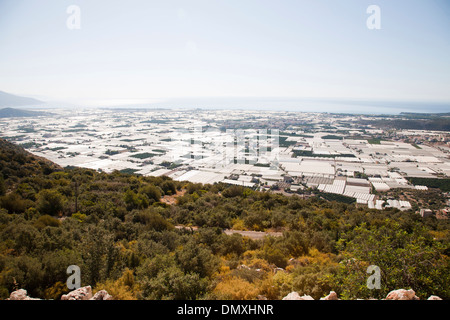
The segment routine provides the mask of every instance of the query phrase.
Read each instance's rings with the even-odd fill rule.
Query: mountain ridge
[[[44,102],[37,99],[28,97],[11,94],[3,91],[0,91],[0,107],[13,107],[24,106],[35,105],[44,103]]]
[[[32,117],[47,116],[52,115],[52,113],[40,111],[34,111],[22,109],[18,109],[9,107],[4,108],[0,109],[0,118],[19,118]]]

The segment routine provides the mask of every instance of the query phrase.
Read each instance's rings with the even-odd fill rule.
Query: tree
[[[184,272],[177,264],[174,256],[160,254],[151,259],[147,259],[137,270],[137,281],[141,290],[141,298],[146,299],[154,299],[159,300],[164,299],[187,300],[197,299],[205,294],[208,284],[207,279],[201,278],[199,274],[191,272]]]
[[[77,265],[81,265],[81,257],[76,251],[65,248],[57,250],[47,251],[41,254],[40,258],[42,262],[42,267],[44,272],[42,284],[42,287],[47,288],[44,292],[44,298],[49,299],[60,299],[61,295],[68,292],[69,290],[66,285],[67,278],[68,276],[66,272],[68,266],[73,264]]]
[[[223,245],[221,245],[221,251],[222,255],[232,254],[236,254],[238,256],[245,252],[245,245],[243,239],[243,237],[239,234],[236,233],[229,236],[224,236],[223,241]]]
[[[165,180],[167,181],[163,181],[160,185],[160,188],[163,190],[164,194],[168,195],[172,195],[176,194],[176,186],[174,182],[173,181]]]
[[[218,299],[231,300],[251,300],[255,299],[259,293],[259,291],[255,284],[252,284],[245,280],[240,278],[235,277],[231,277],[223,280],[219,282],[216,286],[214,290],[214,294]]]
[[[309,248],[309,238],[307,234],[303,232],[295,230],[284,234],[283,240],[283,244],[289,254],[294,257],[297,257],[308,254]]]
[[[267,260],[268,262],[277,266],[278,267],[282,268],[286,268],[288,260],[288,258],[284,252],[282,250],[281,246],[277,245],[280,243],[273,237],[268,236],[264,241],[264,242],[261,255],[263,259]]]
[[[27,183],[22,183],[17,187],[16,192],[21,195],[22,198],[27,199],[34,201],[36,200],[36,193],[34,189]]]
[[[90,226],[86,231],[85,237],[81,241],[79,249],[81,253],[84,264],[84,271],[82,267],[82,273],[87,275],[85,278],[90,285],[95,285],[97,282],[109,277],[112,273],[118,257],[118,249],[115,245],[112,234],[109,233],[100,226]]]
[[[4,179],[2,174],[0,172],[0,196],[3,196],[4,195],[6,191],[6,187]]]
[[[133,190],[129,189],[127,190],[126,190],[123,196],[123,199],[126,205],[127,210],[130,211],[139,207],[139,200],[136,193]]]
[[[145,225],[147,230],[154,230],[158,231],[169,230],[173,228],[170,222],[163,218],[159,213],[152,211],[152,208],[149,208],[143,211],[136,212],[133,216],[133,222],[137,223],[141,223]]]
[[[222,191],[222,195],[227,198],[236,197],[240,196],[241,197],[243,196],[245,188],[241,186],[231,186]]]
[[[25,220],[20,219],[11,224],[5,229],[3,233],[3,237],[13,241],[10,245],[10,248],[14,249],[19,255],[23,255],[30,254],[34,252],[39,250],[42,244],[42,237],[38,230],[29,223],[25,223]]]
[[[37,208],[41,214],[46,214],[54,216],[61,214],[63,210],[64,206],[64,198],[57,190],[53,189],[45,189],[40,191],[38,195],[38,203]]]
[[[161,198],[161,194],[160,189],[153,185],[148,184],[141,187],[140,192],[146,195],[150,201],[158,202]]]
[[[0,205],[8,211],[8,213],[21,213],[31,206],[32,206],[33,202],[29,200],[24,199],[18,194],[14,192],[13,192],[1,197],[0,198]]]
[[[44,216],[40,216],[34,223],[34,226],[38,229],[42,229],[46,227],[46,226],[55,227],[61,226],[60,225],[60,221],[57,219],[49,215],[42,215]]]
[[[121,277],[118,280],[108,279],[103,282],[97,283],[96,287],[93,291],[105,290],[112,296],[114,300],[137,300],[140,289],[139,285],[136,281],[132,270],[126,268],[123,272]]]
[[[146,299],[157,300],[167,299],[176,300],[194,300],[199,298],[206,293],[208,282],[205,278],[201,278],[198,273],[184,273],[181,269],[176,266],[171,266],[167,268],[160,270],[154,278],[146,278],[139,283],[142,289],[142,298]]]
[[[5,269],[8,271],[5,275],[6,279],[2,280],[5,281],[10,291],[15,290],[14,283],[19,288],[27,290],[29,296],[38,297],[43,296],[43,291],[44,289],[42,285],[44,277],[44,273],[40,259],[26,255],[22,255],[10,260],[6,264]]]
[[[210,249],[204,246],[200,245],[194,241],[190,239],[182,248],[178,249],[175,253],[175,258],[178,264],[184,272],[189,273],[197,273],[201,277],[211,276],[215,271],[219,264],[218,260],[212,253]]]
[[[423,227],[415,227],[413,231],[409,233],[400,227],[399,223],[388,220],[380,227],[372,226],[368,227],[364,224],[354,229],[351,240],[344,244],[345,240],[340,241],[341,249],[345,248],[343,262],[335,278],[336,284],[344,297],[351,298],[383,298],[392,290],[400,288],[413,289],[418,297],[425,298],[431,295],[437,295],[445,299],[450,296],[450,290],[447,283],[450,277],[449,258],[442,256],[443,246],[436,241],[432,240]],[[369,265],[377,265],[381,271],[381,290],[371,290],[365,285],[368,277],[367,270]]]

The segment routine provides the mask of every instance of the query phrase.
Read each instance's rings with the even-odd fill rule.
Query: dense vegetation
[[[411,177],[406,178],[413,184],[416,185],[422,185],[426,186],[430,188],[438,188],[444,192],[450,192],[450,179],[440,178],[431,178]]]
[[[386,119],[364,120],[358,121],[363,125],[370,125],[378,128],[389,129],[401,129],[420,130],[443,131],[450,131],[450,118],[446,117],[440,117],[436,116],[431,118],[427,117],[422,117],[422,119],[417,119],[413,118],[409,119]]]
[[[357,157],[353,154],[317,154],[312,152],[314,151],[306,150],[293,150],[293,154],[292,157],[314,157],[327,158],[346,157],[356,158]]]
[[[1,169],[0,226],[0,298],[6,298],[15,288],[25,288],[30,296],[57,300],[66,291],[67,267],[74,264],[80,266],[82,285],[91,285],[96,290],[105,289],[117,299],[256,299],[259,295],[278,300],[293,290],[319,299],[333,290],[345,299],[383,297],[392,289],[413,288],[422,300],[433,294],[450,299],[449,276],[450,234],[448,221],[392,210],[378,211],[347,204],[313,198],[306,200],[294,195],[289,197],[274,193],[260,192],[238,186],[210,185],[177,182],[165,177],[146,177],[116,172],[109,174],[78,168],[58,168],[27,153],[13,145],[2,141],[0,151]],[[239,234],[227,235],[222,230],[226,228],[263,231],[283,231],[280,237],[268,236],[263,240],[252,240]],[[381,289],[369,290],[366,286],[368,265],[379,265],[382,274]],[[176,196],[176,205],[165,204],[165,198]]]

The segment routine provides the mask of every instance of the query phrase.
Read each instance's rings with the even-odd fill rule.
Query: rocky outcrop
[[[102,290],[98,291],[94,296],[92,293],[92,288],[89,286],[85,286],[70,292],[66,295],[61,296],[61,300],[113,300],[113,298],[106,290]]]
[[[337,295],[336,292],[332,291],[330,291],[329,295],[326,296],[326,297],[319,299],[322,300],[339,300]]]
[[[65,295],[62,295],[61,300],[89,300],[93,297],[92,293],[92,289],[91,286],[84,286],[86,287],[81,287],[77,289],[72,291]]]
[[[296,292],[292,292],[290,293],[281,300],[314,300],[311,296],[307,295],[301,296]]]
[[[113,297],[111,295],[110,296],[106,290],[101,290],[97,292],[90,300],[113,300]]]
[[[300,295],[296,292],[292,292],[290,293],[281,299],[284,300],[300,300]]]
[[[113,300],[113,298],[106,290],[102,290],[98,291],[95,295],[92,294],[92,290],[91,286],[86,286],[72,291],[67,294],[61,296],[61,300]],[[37,298],[32,298],[27,295],[27,291],[23,289],[18,290],[14,291],[10,294],[10,297],[6,300],[42,300]]]
[[[415,291],[411,289],[409,290],[401,289],[397,289],[399,290],[394,290],[388,293],[386,300],[419,300],[419,298],[415,295]]]
[[[388,294],[384,300],[420,300],[420,298],[415,295],[415,291],[411,289],[409,290],[401,289],[397,289],[399,290],[394,290],[388,293]],[[281,300],[315,300],[311,296],[307,295],[301,296],[296,292],[291,292]],[[328,295],[319,300],[340,300],[336,292],[331,291]],[[442,300],[440,297],[433,295],[428,298],[428,300]],[[357,300],[363,300],[362,298]]]
[[[72,291],[65,295],[62,295],[61,300],[113,300],[113,297],[105,290],[100,290],[93,296],[91,286],[86,286]],[[390,291],[384,300],[421,300],[415,295],[415,291],[411,289],[408,290],[402,289]],[[7,300],[41,300],[41,299],[29,297],[25,289],[20,289],[11,293],[10,296]],[[291,292],[281,300],[315,300],[311,296],[307,295],[300,296],[297,292]],[[331,291],[328,295],[319,300],[340,300],[336,292]],[[426,300],[442,300],[439,296],[432,295]],[[267,298],[263,296],[258,296],[258,299],[263,300],[267,300]]]
[[[27,291],[24,289],[20,289],[11,293],[9,299],[6,300],[41,300],[37,298],[32,298],[27,295]]]

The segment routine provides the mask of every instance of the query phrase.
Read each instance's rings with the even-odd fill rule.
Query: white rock
[[[286,271],[282,268],[280,268],[278,267],[274,269],[274,273],[277,274],[279,272],[284,272]]]
[[[292,292],[290,293],[281,300],[314,300],[311,296],[307,295],[301,296],[296,292]]]
[[[72,291],[67,294],[62,296],[61,299],[62,300],[88,300],[92,298],[92,290],[91,286],[85,286]]]
[[[337,295],[336,292],[332,291],[330,291],[329,295],[326,296],[326,297],[319,299],[322,300],[339,300]]]
[[[398,290],[394,290],[388,293],[386,300],[417,300],[420,298],[416,297],[414,290],[410,289],[411,290],[399,289]]]
[[[106,290],[101,290],[97,292],[90,300],[113,300],[113,297],[111,295],[110,296]]]
[[[18,289],[20,290],[13,291],[10,295],[9,299],[7,300],[40,300],[42,299],[36,298],[32,298],[27,295],[27,291],[24,289]]]
[[[438,296],[432,295],[427,299],[430,300],[441,300],[443,299]]]
[[[300,296],[299,295],[297,292],[292,292],[290,293],[281,299],[284,300],[299,300]]]
[[[18,289],[20,290],[13,291],[10,295],[9,301],[10,300],[26,300],[27,297],[28,299],[27,292],[27,291],[23,289]]]

